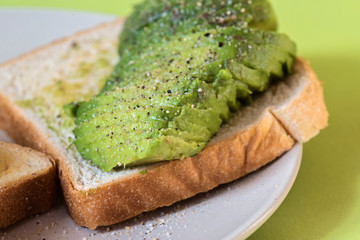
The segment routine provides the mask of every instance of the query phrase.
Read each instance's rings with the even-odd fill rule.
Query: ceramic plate
[[[243,239],[247,237],[265,222],[282,202],[292,186],[300,166],[302,151],[302,144],[296,144],[291,150],[272,163],[249,175],[231,183],[223,185],[207,193],[200,194],[190,199],[177,203],[170,207],[164,207],[122,223],[102,228],[93,231],[75,225],[67,213],[62,200],[59,200],[55,207],[49,212],[28,218],[0,232],[0,239],[5,236],[5,239],[190,239]],[[114,19],[112,16],[78,12],[51,10],[21,9],[0,9],[0,63],[13,58],[43,44],[91,26]],[[0,140],[11,141],[4,133],[0,132]]]

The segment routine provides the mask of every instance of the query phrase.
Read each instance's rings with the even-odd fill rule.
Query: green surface
[[[360,67],[360,33],[358,24],[360,23],[360,1],[354,0],[272,0],[278,19],[280,31],[288,33],[290,37],[296,41],[299,49],[299,53],[310,61],[319,78],[324,82],[325,98],[330,114],[329,127],[317,137],[304,145],[303,159],[299,174],[293,187],[284,202],[269,220],[248,239],[360,239]],[[32,0],[0,0],[0,6],[27,6],[40,7],[40,6],[77,9],[124,15],[129,13],[133,1],[128,0],[114,1],[88,1],[80,0],[76,1]]]

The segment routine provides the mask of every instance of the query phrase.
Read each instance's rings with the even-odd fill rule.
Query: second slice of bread
[[[0,228],[6,227],[25,217],[39,213],[50,209],[56,199],[57,185],[57,180],[55,162],[49,157],[44,154],[28,148],[8,143],[0,142]]]

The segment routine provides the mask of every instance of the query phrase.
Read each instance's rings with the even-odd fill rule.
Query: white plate
[[[232,183],[223,185],[209,192],[178,203],[170,207],[165,207],[119,224],[93,231],[77,226],[68,215],[61,200],[57,203],[56,207],[49,212],[33,217],[28,218],[0,232],[0,240],[4,235],[6,239],[142,239],[223,239],[246,238],[266,221],[282,202],[292,186],[300,166],[302,151],[302,144],[296,144],[293,149],[275,161],[260,170]],[[84,28],[90,27],[98,23],[111,20],[115,17],[96,14],[51,10],[0,9],[0,63],[57,38],[67,35]],[[4,134],[0,132],[0,140],[6,140]]]

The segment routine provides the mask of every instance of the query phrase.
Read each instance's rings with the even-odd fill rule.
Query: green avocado
[[[295,45],[286,35],[265,30],[274,30],[276,26],[275,18],[267,1],[208,1],[158,1],[147,2],[136,10],[126,23],[122,37],[120,44],[121,59],[101,92],[87,102],[77,103],[75,111],[75,145],[84,159],[90,159],[97,166],[106,172],[117,166],[131,166],[167,160],[180,159],[197,154],[216,133],[222,123],[227,122],[234,112],[247,103],[251,102],[252,96],[262,93],[275,81],[290,73],[295,56]],[[224,14],[237,17],[219,23],[216,19],[224,18]]]
[[[229,26],[239,26],[256,28],[266,30],[276,30],[277,26],[276,18],[273,9],[267,0],[236,0],[232,1],[198,0],[170,0],[166,1],[162,0],[148,0],[136,6],[132,14],[125,23],[124,30],[124,34],[120,35],[119,53],[139,51],[145,46],[155,43],[161,42],[166,43],[175,33],[179,37],[184,37],[189,33],[208,30],[218,26],[224,27]]]

